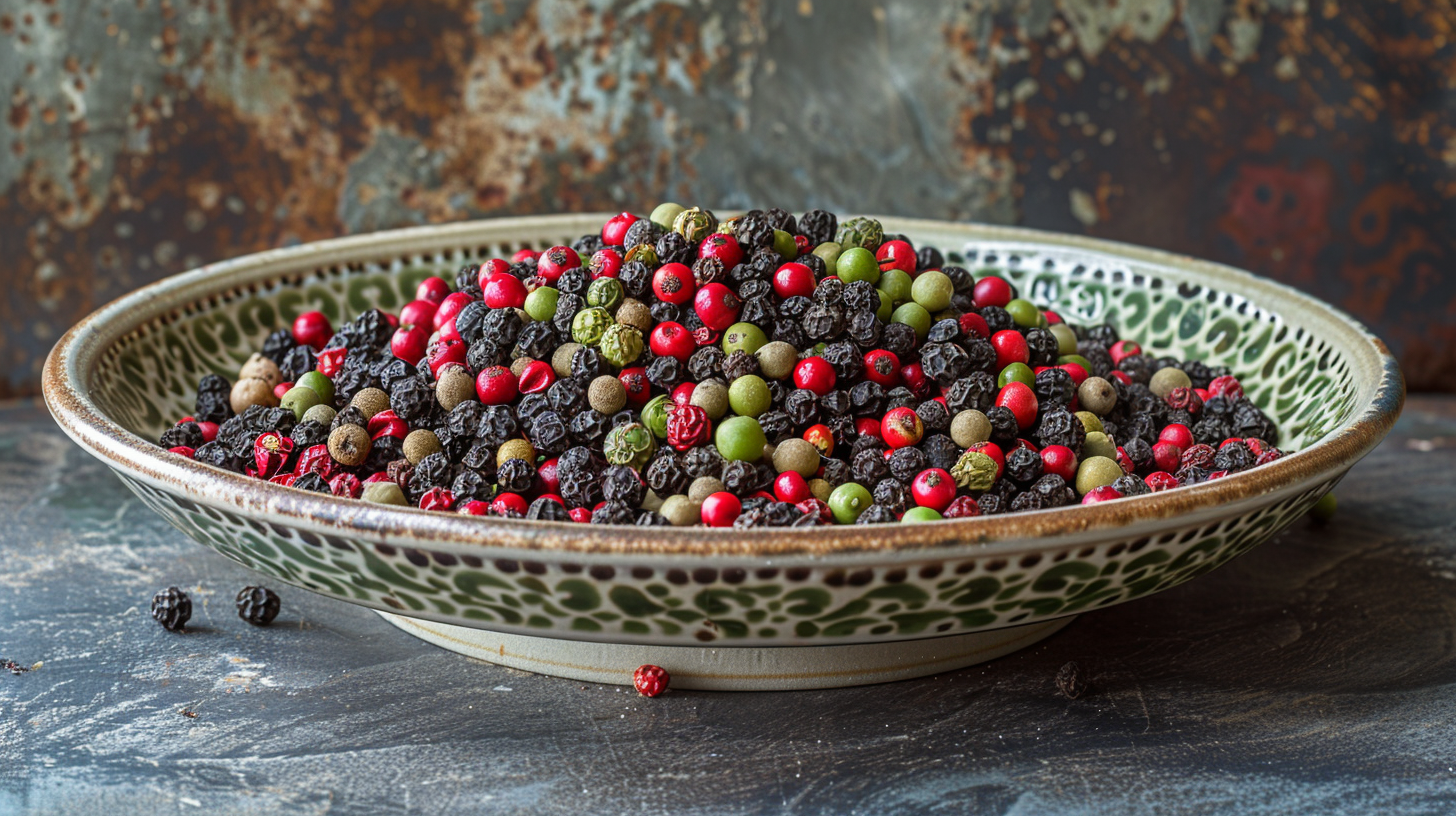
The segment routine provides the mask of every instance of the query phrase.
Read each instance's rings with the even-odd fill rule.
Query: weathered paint
[[[1456,277],[1442,272],[1456,254],[1456,98],[1447,79],[1456,65],[1456,10],[1415,0],[1349,5],[1301,0],[1032,0],[954,4],[737,0],[542,2],[174,0],[95,4],[74,0],[0,0],[0,79],[10,98],[0,130],[0,279],[14,291],[0,303],[0,394],[34,391],[41,359],[60,332],[93,307],[143,283],[210,260],[345,232],[509,213],[648,207],[664,197],[725,207],[765,203],[1012,222],[1128,240],[1233,262],[1311,290],[1369,322],[1400,351],[1414,388],[1456,388]]]

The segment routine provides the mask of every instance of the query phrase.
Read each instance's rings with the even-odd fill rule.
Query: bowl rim
[[[291,525],[330,535],[342,534],[482,556],[516,551],[588,556],[614,555],[767,558],[875,555],[974,548],[978,554],[1013,554],[1065,547],[1113,530],[1128,537],[1157,529],[1171,519],[1217,518],[1241,504],[1268,503],[1341,474],[1376,446],[1390,430],[1404,405],[1405,385],[1398,364],[1385,344],[1343,311],[1287,286],[1223,264],[1118,242],[1016,227],[881,216],[896,232],[923,229],[957,233],[966,241],[1022,243],[1085,252],[1207,276],[1213,286],[1235,285],[1277,302],[1276,314],[1312,318],[1345,337],[1355,371],[1379,372],[1376,381],[1355,392],[1371,395],[1347,419],[1314,444],[1258,468],[1199,485],[1112,502],[920,524],[828,526],[764,530],[658,527],[617,526],[491,518],[375,504],[293,489],[211,467],[164,450],[111,420],[91,398],[87,376],[98,355],[122,338],[162,317],[180,315],[181,305],[217,292],[216,279],[243,271],[258,279],[298,273],[295,268],[317,257],[322,264],[431,251],[485,229],[536,229],[606,219],[611,213],[576,213],[467,221],[362,234],[254,253],[201,267],[146,285],[97,309],[65,332],[48,356],[41,376],[45,402],[65,434],[120,473],[247,516],[282,517]]]

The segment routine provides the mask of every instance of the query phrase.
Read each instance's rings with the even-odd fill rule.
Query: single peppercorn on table
[[[1450,812],[1456,805],[1456,765],[1445,734],[1456,715],[1456,662],[1448,643],[1456,621],[1455,540],[1456,398],[1414,397],[1388,440],[1352,470],[1336,492],[1341,504],[1331,525],[1298,522],[1281,537],[1197,580],[1145,599],[1089,614],[1034,648],[976,667],[910,681],[825,691],[723,694],[672,689],[652,700],[630,689],[532,675],[461,658],[405,635],[369,611],[277,584],[282,612],[266,629],[237,619],[235,596],[259,577],[189,540],[143,506],[101,463],[64,438],[38,403],[0,403],[0,666],[0,740],[0,812],[147,813],[439,812],[896,814],[1004,810],[1123,814],[1213,811],[1336,814]],[[189,594],[195,609],[183,633],[166,632],[148,614],[151,595],[173,584]]]

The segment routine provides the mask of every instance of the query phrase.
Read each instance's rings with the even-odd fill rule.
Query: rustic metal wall
[[[984,0],[966,3],[712,0],[566,2],[562,0],[160,0],[0,0],[0,78],[10,101],[0,128],[0,353],[0,394],[33,392],[43,353],[72,321],[120,292],[211,259],[346,232],[506,213],[647,207],[664,198],[722,206],[765,204],[1012,222],[1128,240],[1232,262],[1301,286],[1361,317],[1399,348],[1413,387],[1456,389],[1456,152],[1456,10],[1421,0]]]

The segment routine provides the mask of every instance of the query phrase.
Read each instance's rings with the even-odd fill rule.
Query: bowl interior
[[[1250,396],[1281,429],[1280,447],[1303,450],[1354,418],[1355,411],[1374,397],[1380,371],[1369,359],[1368,335],[1338,314],[1300,308],[1302,297],[1283,287],[1223,267],[1191,261],[1176,265],[1157,262],[1167,256],[1142,250],[1110,251],[1107,244],[1008,230],[885,218],[886,231],[902,232],[917,243],[940,247],[950,262],[964,265],[978,277],[994,272],[1011,280],[1025,297],[1075,323],[1109,322],[1149,353],[1230,366]],[[160,284],[151,308],[115,333],[84,377],[91,397],[103,413],[131,432],[152,441],[177,418],[191,413],[197,380],[209,372],[233,379],[243,361],[260,346],[268,333],[307,311],[321,310],[337,325],[371,306],[394,312],[410,300],[421,279],[437,274],[451,281],[460,265],[508,255],[522,247],[544,249],[597,229],[603,216],[586,215],[462,225],[439,230],[436,238],[349,246],[330,252],[328,242],[307,253],[278,252],[279,260],[227,264],[213,276]]]

